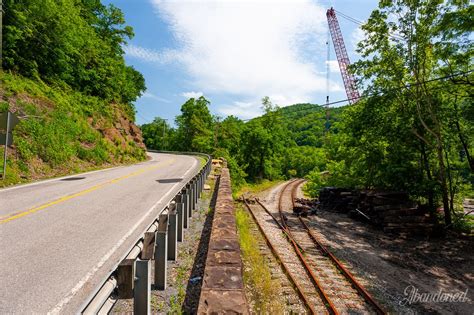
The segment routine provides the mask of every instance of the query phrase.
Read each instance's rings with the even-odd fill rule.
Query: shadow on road
[[[68,178],[60,179],[60,181],[71,181],[82,180],[86,178],[87,177],[72,177]]]
[[[169,179],[161,179],[155,180],[159,183],[175,183],[180,182],[184,179],[180,178],[173,178]]]

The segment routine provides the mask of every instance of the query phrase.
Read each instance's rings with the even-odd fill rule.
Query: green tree
[[[180,150],[187,151],[192,151],[210,153],[212,152],[213,144],[213,120],[208,108],[209,102],[205,97],[201,96],[199,99],[190,98],[181,108],[181,115],[176,117],[177,131],[177,146]]]
[[[111,102],[122,103],[128,107],[129,114],[133,117],[133,107],[131,103],[146,89],[143,76],[133,68],[125,64],[122,47],[133,34],[132,28],[125,25],[123,13],[112,5],[104,6],[98,0],[28,1],[5,0],[3,7],[5,11],[4,18],[3,68],[33,78],[60,85],[68,85],[74,89],[93,96],[98,96]]]
[[[282,168],[284,156],[285,147],[287,147],[289,141],[281,113],[278,106],[272,104],[267,96],[262,99],[262,106],[265,112],[264,115],[248,122],[242,136],[245,141],[242,152],[246,159],[247,163],[245,171],[251,178],[262,179],[266,178],[271,179],[275,179],[282,176]]]
[[[168,146],[170,146],[170,139],[172,139],[174,130],[170,128],[170,127],[166,120],[158,117],[156,117],[151,123],[142,125],[141,128],[145,144],[148,149],[163,150],[167,150]]]
[[[421,197],[425,197],[433,208],[439,195],[445,212],[445,223],[450,226],[454,199],[452,162],[458,158],[461,150],[469,156],[469,148],[454,139],[451,126],[459,122],[458,133],[466,140],[468,132],[460,126],[466,125],[456,107],[462,97],[472,97],[472,84],[465,84],[463,96],[449,94],[453,84],[448,81],[431,81],[442,75],[454,64],[457,70],[467,69],[469,59],[465,56],[473,53],[467,15],[473,12],[467,1],[446,2],[438,1],[381,1],[377,10],[373,11],[367,23],[361,27],[369,36],[359,44],[358,50],[364,58],[352,67],[365,83],[365,94],[381,94],[358,103],[348,121],[348,129],[355,136],[354,147],[359,151],[364,150],[362,157],[357,159],[361,168],[367,170],[366,184],[397,189],[407,189]],[[447,43],[439,44],[440,38],[447,39]],[[464,142],[472,143],[472,139]],[[463,165],[468,166],[469,160]]]

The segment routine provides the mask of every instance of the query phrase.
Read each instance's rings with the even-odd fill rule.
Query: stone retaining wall
[[[249,314],[249,310],[244,291],[243,279],[242,275],[243,269],[237,232],[234,206],[232,195],[230,177],[228,169],[224,167],[221,172],[212,229],[207,256],[199,305],[198,314],[217,314],[228,313]]]

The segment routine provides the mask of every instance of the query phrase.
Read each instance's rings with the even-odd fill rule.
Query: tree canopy
[[[445,211],[446,224],[452,224],[451,215],[459,206],[459,199],[472,192],[472,147],[474,143],[472,129],[472,112],[473,76],[471,67],[472,53],[472,20],[473,6],[466,1],[449,2],[435,1],[381,1],[378,9],[373,11],[369,19],[362,27],[367,36],[358,46],[358,51],[363,57],[351,67],[358,76],[360,87],[364,89],[363,99],[345,111],[339,126],[341,131],[334,141],[330,151],[328,165],[331,176],[325,184],[356,186],[406,191],[422,203],[426,202],[433,211],[441,204]],[[313,179],[317,182],[318,174],[313,173]]]
[[[3,68],[30,78],[41,79],[49,83],[65,84],[78,91],[132,107],[132,102],[138,98],[145,89],[144,77],[132,67],[126,65],[124,61],[122,45],[133,36],[133,29],[125,24],[123,13],[113,5],[105,6],[98,0],[29,1],[23,0],[3,0],[4,19]]]

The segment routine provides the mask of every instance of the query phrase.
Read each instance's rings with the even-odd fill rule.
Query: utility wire
[[[344,18],[349,21],[361,26],[365,24],[365,22],[359,20],[352,17],[337,10],[334,10],[338,15]],[[399,35],[395,34],[391,33],[393,34],[388,33],[389,38],[390,38],[398,40],[404,40],[404,38]]]
[[[334,10],[338,15],[343,17],[350,21],[363,26],[364,22],[345,14],[339,11],[334,9]]]
[[[474,72],[474,70],[470,70],[468,71],[455,73],[455,74],[435,78],[421,82],[410,84],[406,84],[398,88],[391,89],[383,92],[375,92],[364,95],[362,95],[359,99],[365,98],[373,96],[379,96],[383,93],[385,94],[417,86],[438,81],[449,79],[470,74]],[[349,99],[344,99],[328,103],[326,105],[333,105],[348,102],[356,99],[351,99],[347,98]],[[300,108],[302,109],[292,111],[291,113],[300,111],[309,110],[308,108]],[[243,119],[244,122],[252,120],[253,118],[249,119]],[[313,104],[319,107],[324,108],[322,105]]]

